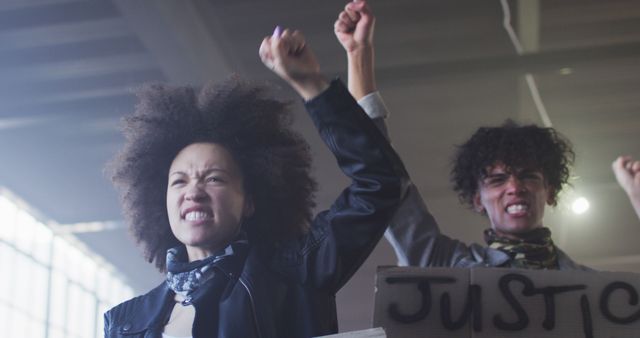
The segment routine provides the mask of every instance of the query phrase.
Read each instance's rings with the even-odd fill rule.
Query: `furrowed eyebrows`
[[[497,173],[490,173],[485,175],[480,179],[484,181],[499,178],[503,178],[509,176],[509,173],[504,172],[501,172]]]
[[[532,170],[523,170],[518,173],[520,175],[532,175],[543,179],[545,178],[544,173],[540,170],[530,169]]]
[[[525,173],[541,173],[542,171],[542,169],[534,168],[526,168],[528,169],[524,169],[520,170],[520,172]]]
[[[487,177],[492,177],[507,176],[511,174],[507,172],[498,172],[496,173],[489,173],[484,176]]]
[[[228,174],[231,172],[225,169],[219,168],[210,168],[203,171],[203,174],[209,174],[213,172],[219,172]]]
[[[218,172],[228,174],[232,173],[228,170],[220,168],[209,168],[202,171],[202,174],[207,175],[212,173],[213,172]],[[181,175],[188,176],[188,173],[181,171],[175,171],[171,173],[170,172],[169,176],[177,175]]]

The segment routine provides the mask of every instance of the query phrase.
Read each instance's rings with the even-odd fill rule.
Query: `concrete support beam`
[[[380,67],[377,75],[380,83],[387,85],[400,85],[404,83],[411,83],[417,81],[423,82],[427,79],[439,79],[454,76],[476,76],[488,73],[521,74],[554,71],[568,67],[574,67],[581,64],[608,62],[625,59],[640,57],[640,42],[630,42],[601,46],[594,46],[561,50],[545,51],[534,54],[516,55],[503,55],[485,58],[480,58],[469,60],[453,60],[387,67]]]
[[[116,4],[127,20],[132,29],[137,35],[156,61],[166,76],[168,81],[179,84],[201,84],[211,79],[218,79],[226,77],[232,72],[224,52],[212,34],[209,23],[212,13],[206,13],[207,17],[199,10],[200,3],[196,1],[142,1],[114,0]]]

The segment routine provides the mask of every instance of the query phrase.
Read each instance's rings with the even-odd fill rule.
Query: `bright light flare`
[[[580,198],[575,199],[571,206],[571,210],[576,214],[579,215],[584,213],[590,208],[590,204],[588,200],[587,199],[583,197],[578,197]]]

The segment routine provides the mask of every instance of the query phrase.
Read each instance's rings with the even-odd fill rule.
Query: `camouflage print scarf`
[[[532,269],[558,269],[558,257],[556,249],[551,238],[551,232],[547,227],[539,228],[525,234],[518,239],[513,239],[501,237],[492,229],[488,229],[484,231],[485,242],[490,246],[488,247],[499,250],[507,254],[511,257],[510,266],[515,268]]]

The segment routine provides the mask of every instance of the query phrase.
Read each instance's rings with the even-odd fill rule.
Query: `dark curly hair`
[[[478,188],[479,181],[487,175],[486,169],[498,162],[503,163],[508,169],[527,168],[541,171],[547,184],[552,188],[552,205],[557,205],[557,196],[569,179],[570,175],[570,170],[575,158],[571,143],[553,128],[545,128],[534,125],[519,125],[512,120],[508,120],[498,127],[480,127],[465,144],[458,146],[452,162],[451,180],[461,202],[469,206],[473,206],[473,200]]]
[[[269,98],[266,87],[249,84],[234,77],[218,85],[210,84],[198,91],[192,87],[172,87],[164,85],[148,85],[138,92],[139,101],[133,114],[123,119],[123,132],[126,138],[124,147],[107,168],[115,185],[120,190],[124,213],[134,238],[142,247],[146,259],[164,272],[166,249],[180,245],[170,228],[166,206],[166,196],[169,168],[176,155],[188,145],[200,142],[210,142],[224,146],[238,164],[243,176],[245,194],[251,197],[255,208],[253,215],[242,224],[250,240],[273,241],[302,234],[308,230],[314,205],[315,180],[310,176],[311,166],[310,148],[301,135],[291,129],[292,119],[288,103]]]

